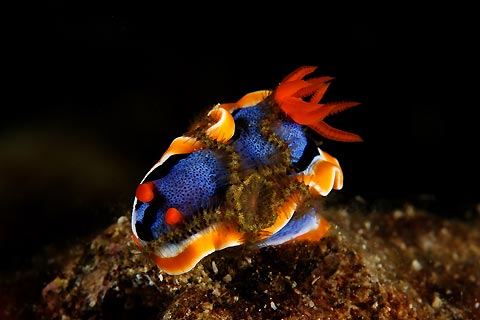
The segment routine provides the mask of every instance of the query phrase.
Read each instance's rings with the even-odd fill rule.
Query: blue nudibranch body
[[[217,250],[239,245],[250,245],[260,247],[276,245],[298,240],[319,241],[329,229],[329,224],[319,213],[318,200],[330,193],[332,189],[341,189],[343,184],[343,173],[337,160],[316,145],[307,133],[311,129],[325,138],[347,142],[361,141],[360,136],[331,127],[323,121],[325,117],[357,105],[357,102],[319,103],[332,79],[328,77],[302,78],[313,72],[317,67],[300,67],[290,74],[273,90],[265,90],[249,93],[235,103],[216,104],[207,114],[196,122],[187,133],[175,139],[160,159],[147,173],[137,188],[133,206],[132,221],[133,239],[137,246],[147,251],[160,269],[170,274],[180,274],[191,270],[201,259]]]

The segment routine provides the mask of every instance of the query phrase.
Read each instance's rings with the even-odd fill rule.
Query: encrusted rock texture
[[[332,226],[326,237],[317,243],[301,242],[254,250],[238,247],[218,251],[204,259],[190,272],[176,276],[167,275],[150,262],[131,240],[130,218],[127,214],[91,240],[82,242],[62,252],[53,252],[49,262],[50,278],[39,292],[28,295],[32,300],[19,304],[14,297],[21,295],[21,285],[12,280],[8,299],[2,294],[1,318],[10,319],[34,317],[40,319],[321,319],[480,319],[480,216],[478,208],[468,217],[456,218],[441,217],[407,203],[387,210],[365,210],[354,204],[329,206],[323,213]]]

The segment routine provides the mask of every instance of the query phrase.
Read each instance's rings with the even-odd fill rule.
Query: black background
[[[7,83],[0,122],[0,200],[2,204],[0,235],[2,246],[2,268],[30,262],[31,255],[47,245],[60,247],[105,227],[130,210],[137,184],[148,170],[161,156],[172,139],[182,134],[197,115],[215,103],[235,101],[248,92],[275,87],[288,73],[303,65],[319,66],[314,76],[327,75],[336,77],[323,101],[352,100],[363,104],[326,119],[330,125],[361,135],[365,141],[359,144],[325,141],[322,148],[339,159],[345,174],[344,195],[360,195],[369,202],[405,200],[432,199],[439,215],[460,216],[478,201],[478,164],[477,100],[469,97],[478,87],[478,75],[474,70],[474,48],[478,38],[468,18],[468,8],[452,13],[447,7],[441,12],[421,12],[408,8],[376,8],[377,12],[368,16],[360,12],[351,19],[341,10],[331,12],[298,4],[279,9],[233,4],[229,7],[193,7],[185,3],[178,8],[127,3],[71,2],[51,1],[13,19],[8,28],[4,47]]]

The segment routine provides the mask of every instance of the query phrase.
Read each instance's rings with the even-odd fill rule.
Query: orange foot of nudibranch
[[[301,67],[290,74],[280,83],[273,93],[273,98],[280,108],[297,123],[308,126],[323,136],[330,139],[339,141],[350,142],[362,141],[360,136],[331,127],[323,121],[326,116],[342,111],[359,104],[360,103],[350,101],[334,103],[319,103],[333,78],[327,76],[311,78],[307,80],[301,79],[314,71],[317,67]],[[307,102],[302,99],[307,97],[311,97]]]

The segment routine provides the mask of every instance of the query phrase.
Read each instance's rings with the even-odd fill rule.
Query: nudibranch
[[[257,91],[247,94],[235,103],[218,104],[197,120],[185,134],[174,139],[160,159],[147,173],[136,189],[132,215],[133,240],[138,247],[147,252],[161,270],[172,275],[185,273],[193,268],[202,259],[215,251],[234,246],[243,245],[260,247],[280,245],[292,241],[317,241],[323,237],[331,226],[320,214],[317,202],[335,189],[341,189],[343,185],[343,173],[337,159],[320,149],[308,133],[315,132],[324,138],[347,142],[361,141],[360,136],[331,127],[323,120],[328,116],[355,106],[357,102],[320,103],[333,77],[322,77],[304,78],[317,69],[311,65],[296,70],[283,79],[275,89]]]

